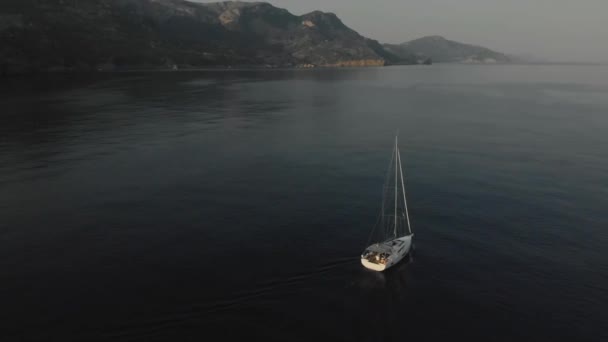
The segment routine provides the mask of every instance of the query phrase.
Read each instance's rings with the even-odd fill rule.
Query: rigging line
[[[411,236],[412,233],[411,226],[410,224],[409,213],[407,205],[406,195],[405,191],[404,182],[403,172],[401,164],[401,160],[399,151],[396,152],[399,154],[397,154],[399,162],[399,166],[401,177],[401,182],[403,194],[404,203],[405,209],[405,213],[407,221],[408,231]]]
[[[373,236],[375,231],[382,216],[383,215],[379,215],[377,219],[375,225],[374,223],[374,227],[371,232],[368,238],[366,246],[363,247],[365,248],[369,247]]]
[[[398,136],[396,136],[395,139],[395,147],[394,151],[395,155],[395,197],[394,212],[395,216],[394,235],[395,239],[397,236],[397,208],[398,202],[397,181],[398,174],[397,172],[397,168],[400,161],[396,160],[398,159]]]
[[[385,215],[384,214],[387,196],[390,180],[390,175],[392,168],[393,162],[397,163],[396,162],[394,153],[392,153],[388,168],[385,175],[382,196],[382,200],[380,213],[368,238],[367,244],[366,248],[370,244],[374,234],[378,228],[378,223],[381,223],[382,228],[384,228],[382,232],[383,236],[382,235],[381,240],[383,240],[385,236],[388,236],[388,227],[384,225],[384,221]]]
[[[388,167],[386,177],[386,183],[385,192],[383,195],[383,218],[386,218],[386,221],[383,221],[383,235],[380,240],[386,241],[387,238],[392,235],[391,219],[392,215],[388,214],[386,211],[388,206],[393,198],[388,196],[391,195],[393,190],[391,173],[393,169],[393,163],[396,167],[397,162],[395,152],[395,147],[394,147],[391,154],[391,160]]]

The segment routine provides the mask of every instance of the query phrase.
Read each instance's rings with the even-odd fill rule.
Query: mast
[[[409,216],[406,198],[404,183],[403,173],[401,163],[400,154],[397,148],[397,155],[399,166],[401,177],[401,182],[403,194],[405,208],[405,212],[407,221],[408,231],[410,235],[412,234],[412,230],[411,229]]]
[[[395,220],[394,233],[395,239],[397,236],[397,205],[398,201],[397,192],[397,186],[398,180],[397,182],[398,172],[398,165],[396,164],[400,163],[398,160],[398,136],[396,136],[395,143],[395,210],[394,214]]]

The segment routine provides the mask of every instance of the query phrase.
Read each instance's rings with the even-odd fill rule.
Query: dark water
[[[200,72],[107,75],[93,80],[75,76],[6,80],[2,85],[0,125],[0,334],[2,341],[205,341],[217,334],[221,340],[308,341],[395,341],[466,338],[493,341],[532,340],[600,341],[608,339],[608,67],[593,66],[440,66],[345,70]],[[395,132],[399,129],[416,249],[413,259],[382,275],[364,270],[358,260],[379,210],[384,178]]]

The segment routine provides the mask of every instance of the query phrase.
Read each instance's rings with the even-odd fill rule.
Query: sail
[[[409,218],[405,193],[405,181],[397,139],[396,139],[383,188],[381,209],[378,220],[370,237],[370,242],[382,242],[409,235],[412,233]]]

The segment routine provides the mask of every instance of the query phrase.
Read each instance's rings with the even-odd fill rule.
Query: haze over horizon
[[[567,0],[514,0],[508,1],[486,0],[413,0],[406,2],[395,0],[380,0],[372,2],[365,0],[311,0],[307,1],[289,0],[268,0],[272,5],[289,10],[293,14],[300,15],[316,10],[335,13],[350,27],[367,37],[379,40],[384,43],[400,43],[425,36],[439,35],[448,39],[470,44],[478,45],[509,54],[540,59],[555,62],[579,62],[608,63],[608,26],[604,22],[608,8],[608,2],[601,0],[582,0],[575,2]],[[215,2],[217,1],[190,0],[200,2]]]

